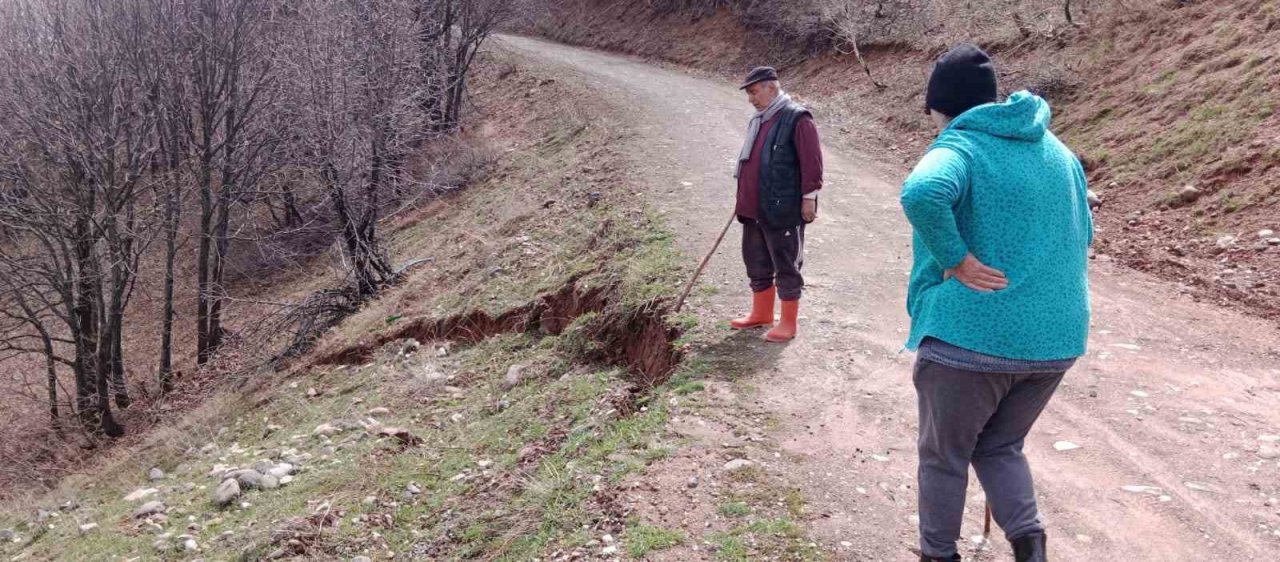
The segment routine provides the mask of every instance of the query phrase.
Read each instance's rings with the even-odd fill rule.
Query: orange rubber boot
[[[772,286],[765,290],[753,293],[753,300],[752,309],[749,315],[743,318],[731,320],[730,324],[735,329],[745,329],[763,326],[772,326],[774,321],[774,304],[776,296],[776,288]]]
[[[765,336],[765,340],[770,342],[779,343],[790,341],[796,336],[797,328],[799,300],[788,301],[784,300],[781,303],[781,316],[778,325],[769,331]]]

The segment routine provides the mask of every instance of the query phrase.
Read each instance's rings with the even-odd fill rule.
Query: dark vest
[[[790,102],[778,112],[777,121],[771,129],[761,152],[760,186],[758,215],[760,223],[771,228],[788,228],[800,225],[804,222],[801,215],[802,194],[799,160],[794,140],[795,127],[799,117],[811,114],[806,108],[794,102]]]

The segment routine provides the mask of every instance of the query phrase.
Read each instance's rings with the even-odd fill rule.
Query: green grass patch
[[[751,513],[751,507],[747,504],[743,502],[731,502],[722,504],[717,509],[717,511],[722,517],[735,518],[743,517]]]
[[[687,539],[684,532],[643,525],[628,526],[624,537],[627,551],[633,557],[642,558],[651,552],[665,550],[681,544]]]

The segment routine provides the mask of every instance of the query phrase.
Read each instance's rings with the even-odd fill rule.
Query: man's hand
[[[807,199],[802,199],[802,218],[806,223],[815,221],[817,217],[817,203],[816,199]]]
[[[989,267],[981,262],[970,252],[956,268],[944,271],[944,280],[954,276],[964,285],[978,292],[988,293],[1008,288],[1008,280],[1003,272]]]

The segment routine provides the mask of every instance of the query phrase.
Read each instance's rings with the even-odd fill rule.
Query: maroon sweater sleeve
[[[807,194],[820,190],[823,186],[823,161],[819,136],[816,125],[812,117],[805,114],[796,122],[794,133],[794,140],[800,164],[802,193]]]

